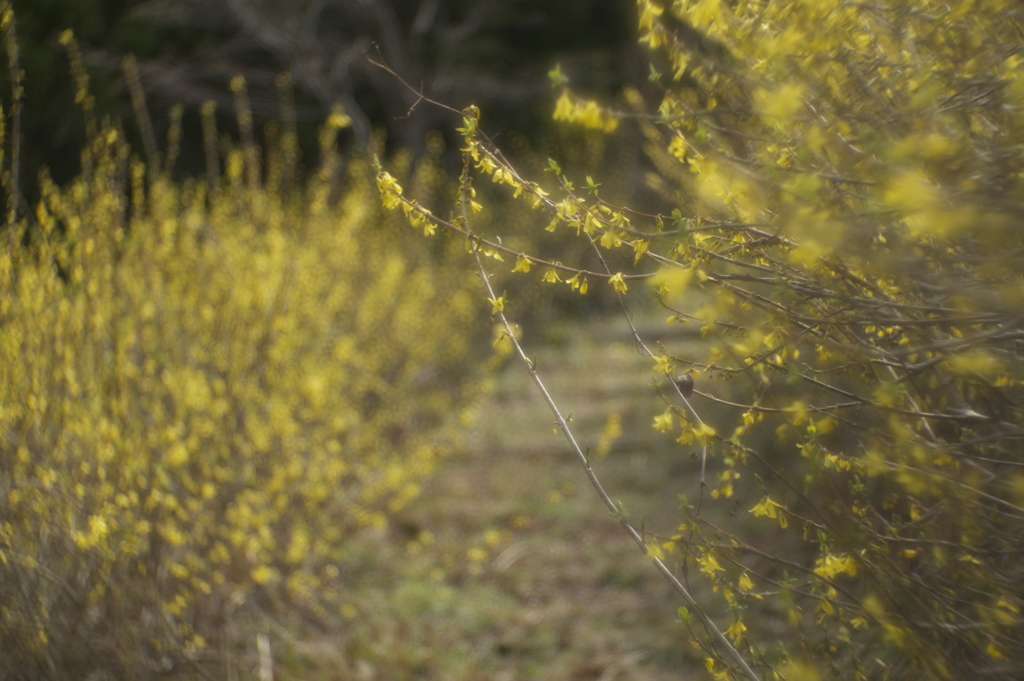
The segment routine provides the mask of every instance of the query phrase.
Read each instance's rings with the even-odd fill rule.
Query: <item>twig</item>
[[[706,630],[715,642],[724,648],[732,662],[752,681],[761,681],[758,676],[735,647],[726,637],[683,584],[660,558],[649,554],[647,544],[642,535],[622,513],[621,509],[610,497],[591,466],[587,455],[580,446],[569,425],[538,374],[534,363],[528,356],[516,337],[512,327],[503,311],[499,309],[494,312],[516,352],[555,418],[558,426],[584,470],[591,484],[604,504],[641,550],[647,555],[658,570],[683,598],[687,605],[697,612]],[[497,295],[492,286],[481,256],[478,239],[472,235],[470,245],[478,271],[490,299],[497,300]],[[466,209],[469,159],[467,155],[462,178],[461,201],[463,224],[469,225],[468,213]]]

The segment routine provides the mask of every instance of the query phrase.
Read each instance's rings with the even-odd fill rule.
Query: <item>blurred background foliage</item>
[[[121,60],[135,54],[140,79],[154,116],[157,136],[164,136],[169,125],[166,113],[174,104],[184,104],[184,140],[177,169],[184,174],[204,171],[199,109],[205,101],[217,101],[223,129],[229,129],[231,94],[227,86],[232,77],[243,74],[248,84],[256,131],[282,115],[276,79],[281,72],[290,72],[294,86],[294,115],[301,146],[311,161],[316,152],[316,129],[337,102],[343,105],[353,124],[340,142],[366,148],[375,130],[386,130],[390,149],[409,149],[420,156],[430,130],[450,129],[443,113],[422,103],[408,116],[418,97],[365,58],[381,59],[424,95],[458,108],[474,103],[520,148],[543,138],[550,125],[548,70],[559,60],[578,86],[608,96],[642,64],[635,41],[633,4],[611,0],[522,0],[514,2],[451,0],[361,2],[357,0],[203,0],[86,0],[15,0],[23,68],[26,72],[25,177],[31,177],[45,164],[59,184],[77,173],[79,151],[87,141],[80,118],[71,114],[74,94],[58,35],[71,28],[79,40],[91,78],[98,113],[126,120],[130,142],[139,145]],[[2,87],[4,101],[9,103],[10,87]]]

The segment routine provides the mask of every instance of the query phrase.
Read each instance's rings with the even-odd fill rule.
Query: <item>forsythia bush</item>
[[[622,521],[658,566],[675,563],[677,590],[686,597],[680,615],[712,679],[1020,678],[1024,673],[1024,458],[1020,444],[1024,431],[1024,115],[1024,9],[1015,1],[927,0],[748,2],[725,0],[639,1],[640,41],[651,50],[650,80],[622,93],[620,109],[581,99],[566,88],[556,105],[555,118],[609,133],[635,121],[647,140],[648,185],[662,197],[662,207],[633,210],[604,201],[600,178],[570,179],[553,160],[554,186],[523,177],[480,131],[476,110],[466,110],[463,191],[449,221],[406,198],[399,184],[382,168],[377,176],[385,204],[463,235],[476,255],[502,256],[516,273],[539,272],[541,280],[577,291],[610,284],[627,308],[652,290],[673,323],[694,323],[705,338],[698,351],[680,353],[638,336],[656,375],[678,376],[660,383],[665,408],[651,416],[655,428],[676,440],[680,456],[695,455],[695,479],[677,530],[642,536]],[[569,231],[591,247],[597,267],[540,251],[515,252],[494,234],[477,228],[474,178],[486,176],[542,212],[550,230]],[[503,319],[507,298],[487,279],[492,312]],[[482,258],[484,272],[499,265]]]
[[[336,619],[343,604],[346,539],[361,528],[375,528],[418,493],[419,483],[453,444],[462,411],[480,378],[471,362],[478,329],[474,277],[446,264],[463,246],[443,244],[432,253],[399,222],[379,209],[369,168],[354,160],[342,171],[334,139],[347,120],[339,111],[323,128],[321,169],[305,186],[292,188],[280,181],[294,171],[294,154],[276,153],[261,160],[259,149],[244,145],[227,153],[224,173],[214,182],[175,182],[132,158],[118,128],[103,128],[83,155],[83,176],[65,188],[43,179],[28,247],[13,246],[0,253],[0,656],[0,664],[20,677],[144,678],[189,660],[202,662],[230,624],[233,614],[252,604]],[[412,184],[436,188],[440,175],[426,162]],[[9,234],[23,234],[26,221],[6,225]],[[296,148],[285,136],[281,149]]]

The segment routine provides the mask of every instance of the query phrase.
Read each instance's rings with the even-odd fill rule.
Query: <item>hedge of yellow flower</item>
[[[634,526],[594,472],[597,466],[544,386],[528,345],[520,355],[602,501],[675,589],[682,623],[710,678],[755,680],[1021,678],[1024,674],[1024,591],[1020,577],[1024,488],[1020,442],[1024,429],[1024,250],[1020,220],[1024,207],[1024,88],[1023,7],[1016,1],[930,0],[747,2],[740,0],[637,0],[639,41],[651,55],[647,82],[623,89],[617,108],[575,95],[557,67],[550,75],[561,93],[554,105],[554,119],[611,135],[633,126],[643,137],[650,164],[644,178],[657,199],[613,199],[630,191],[614,169],[591,176],[549,162],[554,181],[513,164],[488,134],[475,106],[463,110],[464,169],[460,199],[448,213],[424,210],[381,166],[378,178],[383,204],[472,240],[477,255],[515,259],[514,267],[476,258],[492,313],[501,320],[520,301],[498,293],[507,280],[531,272],[552,291],[613,293],[628,319],[653,295],[673,325],[693,325],[689,344],[632,326],[637,347],[647,357],[661,403],[650,415],[653,428],[666,436],[666,455],[695,461],[676,527]],[[540,239],[521,250],[475,221],[487,204],[476,199],[478,186],[499,185],[549,221],[548,228],[585,244],[587,259]]]
[[[419,492],[419,484],[450,448],[482,371],[464,360],[490,350],[486,338],[479,345],[473,277],[445,263],[464,254],[462,244],[445,239],[426,249],[420,237],[379,208],[369,168],[332,152],[345,116],[336,113],[324,126],[321,169],[303,186],[290,186],[281,179],[295,174],[295,157],[243,145],[226,153],[221,177],[176,183],[130,156],[120,128],[98,126],[95,142],[83,154],[83,175],[66,187],[41,179],[42,198],[31,217],[7,224],[8,235],[26,235],[30,246],[5,247],[0,256],[0,635],[5,667],[36,677],[102,670],[117,677],[139,676],[204,657],[237,609],[257,600],[329,616],[339,616],[348,537],[364,528],[378,528]],[[406,179],[424,190],[441,182],[429,160]]]

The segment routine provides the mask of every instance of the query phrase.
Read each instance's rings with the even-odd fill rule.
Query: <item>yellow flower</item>
[[[573,117],[574,105],[567,91],[563,91],[556,103],[555,110],[553,117],[555,121],[571,121]]]
[[[516,264],[512,271],[513,272],[521,272],[526,273],[530,271],[532,264],[531,260],[527,257],[521,254],[517,258]]]
[[[555,268],[549,267],[545,272],[542,278],[543,282],[556,283],[563,281],[559,276]]]
[[[609,283],[612,285],[615,290],[621,293],[626,292],[628,288],[623,279],[623,274],[620,272],[614,275],[609,279]]]
[[[664,413],[655,417],[653,427],[660,432],[667,432],[671,431],[674,425],[673,415],[671,409],[667,409]]]

